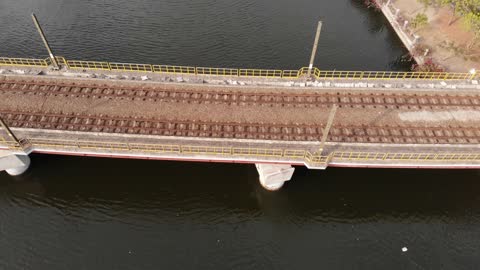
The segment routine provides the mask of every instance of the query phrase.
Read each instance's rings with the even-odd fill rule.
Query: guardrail
[[[56,57],[59,64],[65,66],[70,69],[91,70],[119,71],[138,72],[189,75],[224,76],[262,78],[297,79],[306,76],[308,71],[308,67],[303,67],[298,70],[253,69],[222,68],[206,67],[182,66],[141,64],[94,61],[72,60],[67,60],[63,57]],[[350,71],[322,70],[314,67],[312,71],[313,77],[319,80],[391,80],[467,80],[480,79],[477,73],[422,72],[380,71]],[[42,67],[47,67],[52,64],[50,58],[42,59],[12,58],[0,57],[0,65],[13,66]]]
[[[261,148],[226,147],[201,146],[179,145],[147,144],[120,142],[101,142],[89,141],[67,140],[39,139],[28,139],[27,142],[34,146],[51,147],[72,147],[82,149],[109,150],[134,151],[142,151],[164,153],[204,154],[242,156],[271,157],[277,157],[304,158],[307,152],[303,150],[288,150]]]
[[[480,154],[464,153],[382,153],[360,152],[333,152],[331,157],[337,161],[406,161],[425,162],[432,161],[436,162],[441,161],[480,161]]]
[[[51,62],[47,62],[47,60],[45,59],[38,59],[18,58],[14,58],[0,57],[0,65],[15,66],[26,66],[41,67],[45,67],[49,66]],[[50,60],[50,57],[46,59]]]
[[[198,146],[186,145],[128,143],[124,142],[85,141],[73,140],[37,139],[23,139],[20,144],[8,141],[0,136],[0,145],[13,150],[21,150],[27,147],[37,147],[57,149],[60,148],[65,151],[72,150],[73,153],[75,150],[110,151],[127,152],[133,154],[147,153],[152,154],[204,155],[209,156],[217,156],[233,158],[237,158],[241,157],[248,158],[271,159],[283,159],[284,161],[301,162],[311,168],[325,168],[331,161],[338,162],[353,161],[370,162],[387,161],[424,163],[433,162],[456,162],[460,161],[467,162],[480,162],[480,153],[404,153],[370,152],[344,152],[337,151],[333,152],[328,155],[322,155],[318,153],[312,153],[308,150],[292,149],[259,148],[237,147]]]

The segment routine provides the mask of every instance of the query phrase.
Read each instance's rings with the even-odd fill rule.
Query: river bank
[[[388,20],[417,63],[422,64],[426,61],[432,61],[447,71],[454,72],[466,72],[473,69],[480,70],[480,46],[477,44],[470,46],[473,42],[474,34],[465,29],[460,18],[458,18],[453,15],[450,7],[437,7],[431,6],[427,7],[415,0],[390,0],[382,2],[381,9]],[[414,23],[415,17],[419,14],[423,14],[427,17],[427,22],[421,26],[414,27]]]

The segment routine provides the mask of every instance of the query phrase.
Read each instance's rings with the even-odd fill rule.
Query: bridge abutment
[[[260,184],[267,190],[274,191],[279,190],[283,186],[285,182],[290,180],[294,172],[295,168],[290,165],[272,164],[255,164],[259,175]]]
[[[17,176],[22,174],[26,172],[28,169],[30,165],[30,159],[28,155],[24,154],[19,154],[8,152],[2,152],[4,153],[0,153],[0,171],[6,171],[9,175],[13,176]]]

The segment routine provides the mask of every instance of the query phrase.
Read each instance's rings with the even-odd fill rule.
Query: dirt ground
[[[421,37],[421,43],[431,50],[427,58],[431,58],[436,62],[443,66],[447,71],[456,72],[467,72],[473,68],[480,71],[480,42],[472,47],[468,48],[469,44],[471,44],[474,37],[473,33],[468,31],[463,24],[462,19],[452,14],[451,8],[447,7],[437,8],[439,7],[429,7],[425,9],[424,5],[415,0],[395,0],[391,3],[397,8],[400,9],[400,13],[403,18],[411,22],[416,15],[423,12],[428,18],[428,25],[412,30]]]

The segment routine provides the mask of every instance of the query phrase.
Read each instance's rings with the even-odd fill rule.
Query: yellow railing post
[[[107,70],[122,71],[148,72],[178,74],[195,75],[213,75],[224,76],[247,77],[292,79],[308,74],[309,67],[304,67],[298,70],[251,69],[218,68],[204,67],[181,66],[159,65],[124,63],[116,63],[93,61],[69,60],[62,57],[55,57],[55,60],[59,63],[65,64],[68,68],[75,69]],[[472,70],[468,73],[451,73],[421,72],[368,71],[339,71],[335,70],[327,71],[312,67],[313,74],[316,79],[354,79],[371,80],[380,79],[391,80],[398,79],[447,80],[457,80],[474,79],[478,76],[477,72]],[[0,57],[0,65],[13,66],[24,66],[47,67],[52,61],[50,58],[44,59],[12,58]]]

